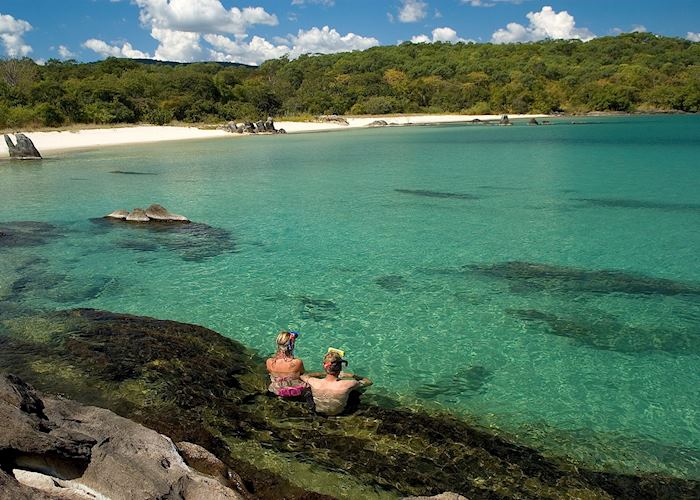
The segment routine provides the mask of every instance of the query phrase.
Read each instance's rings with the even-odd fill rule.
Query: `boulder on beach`
[[[528,125],[540,125],[540,124],[537,120],[537,119],[533,117],[529,120]]]
[[[41,155],[32,142],[27,136],[21,133],[15,133],[16,145],[10,136],[6,134],[4,136],[9,152],[10,159],[19,159],[23,160],[30,159],[42,159]]]
[[[124,220],[131,222],[149,222],[150,218],[146,214],[144,210],[140,208],[134,208],[128,215]]]
[[[124,209],[120,209],[112,212],[106,215],[105,214],[105,218],[108,218],[124,220],[129,216],[129,211]]]
[[[349,122],[344,117],[336,115],[322,115],[317,117],[315,121],[325,123],[335,123],[341,125],[349,125]]]
[[[388,122],[387,122],[384,120],[376,120],[368,124],[368,127],[381,127],[388,126]]]
[[[188,218],[182,215],[172,213],[165,208],[158,204],[152,204],[145,210],[145,214],[149,219],[159,221],[169,221],[186,222],[190,222]]]
[[[504,115],[506,114],[502,115],[499,121],[499,125],[505,126],[512,125],[512,124],[509,119],[508,115]]]

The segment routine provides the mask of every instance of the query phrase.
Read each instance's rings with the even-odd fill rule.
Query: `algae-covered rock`
[[[562,460],[547,459],[533,449],[513,444],[500,437],[451,416],[371,404],[366,399],[343,417],[321,417],[310,412],[305,405],[268,396],[263,361],[245,347],[206,328],[170,321],[82,309],[51,314],[51,324],[62,321],[66,326],[47,343],[39,336],[28,339],[0,333],[0,368],[12,363],[13,369],[43,390],[62,393],[86,403],[105,407],[180,441],[192,442],[209,450],[229,468],[238,472],[252,495],[261,498],[391,498],[399,496],[428,496],[451,490],[468,498],[696,498],[700,493],[699,483],[664,477],[615,474],[590,471]],[[487,385],[489,374],[476,367],[472,371],[482,374],[482,383]]]

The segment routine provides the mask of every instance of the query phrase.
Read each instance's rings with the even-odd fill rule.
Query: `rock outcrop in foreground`
[[[621,498],[700,498],[700,483],[656,475],[637,475],[594,471],[562,459],[558,460],[447,415],[426,413],[405,408],[372,390],[344,416],[327,418],[313,414],[302,404],[267,396],[264,361],[240,344],[207,329],[193,325],[86,309],[76,310],[16,317],[0,322],[0,369],[11,370],[44,391],[64,394],[84,404],[104,407],[170,437],[174,442],[186,441],[208,449],[226,465],[222,465],[200,456],[201,448],[189,449],[178,444],[191,467],[199,466],[212,476],[235,486],[240,480],[256,499],[282,499],[376,498],[378,493],[390,496],[430,496],[449,491],[471,498],[575,498],[598,499]],[[105,410],[92,409],[61,413],[46,402],[48,422],[64,422],[61,426],[72,438],[66,447],[49,432],[41,449],[46,456],[59,449],[82,467],[85,448],[92,446],[90,468],[107,437],[92,427],[69,422],[69,417],[87,421]],[[180,462],[169,454],[170,469],[158,470],[158,462],[145,465],[164,475]],[[229,469],[240,474],[242,481],[225,472]]]
[[[238,492],[228,487],[227,468],[212,455],[190,443],[179,444],[192,455],[196,451],[200,463],[209,463],[212,471],[216,470],[218,477],[202,474],[189,466],[170,439],[150,429],[119,416],[108,410],[81,405],[72,401],[40,394],[14,375],[0,376],[0,457],[0,487],[13,493],[11,498],[44,498],[44,494],[51,498],[97,498],[101,495],[113,499],[171,498],[176,499],[245,499],[248,492]]]
[[[14,143],[9,135],[5,134],[4,138],[9,150],[9,155],[11,159],[19,159],[23,160],[32,159],[42,159],[41,155],[30,139],[25,135],[21,133],[15,133],[16,144]]]

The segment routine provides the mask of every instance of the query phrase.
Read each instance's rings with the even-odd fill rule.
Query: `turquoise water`
[[[372,393],[393,396],[405,404],[448,410],[505,433],[521,442],[604,469],[658,471],[700,479],[700,268],[697,257],[700,246],[700,116],[662,116],[555,121],[550,127],[446,126],[361,130],[338,133],[239,138],[109,148],[57,155],[40,163],[0,163],[0,221],[44,221],[56,226],[59,237],[40,229],[46,244],[0,249],[0,299],[31,308],[93,307],[202,324],[269,354],[277,330],[291,328],[304,332],[296,351],[314,371],[328,346],[346,349],[351,369],[376,380]],[[207,225],[182,235],[90,221],[117,208],[143,207],[154,201]]]

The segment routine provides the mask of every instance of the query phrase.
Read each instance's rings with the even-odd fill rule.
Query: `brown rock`
[[[134,208],[128,215],[124,220],[131,222],[149,222],[150,218],[146,214],[144,210],[140,208]]]
[[[104,216],[106,218],[118,219],[125,220],[129,215],[129,214],[128,210],[120,209],[112,212]]]
[[[168,221],[189,222],[188,218],[179,214],[175,214],[170,212],[159,204],[151,204],[145,211],[145,215],[149,218],[153,220],[160,221]]]

